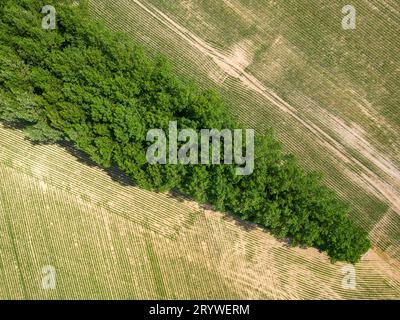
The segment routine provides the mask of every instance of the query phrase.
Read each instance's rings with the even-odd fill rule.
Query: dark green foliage
[[[277,237],[290,239],[293,245],[313,246],[327,252],[331,259],[356,262],[370,246],[366,233],[349,220],[347,207],[330,191],[321,184],[321,180],[316,174],[308,174],[300,168],[293,157],[283,153],[280,145],[270,134],[256,137],[256,160],[253,174],[246,176],[236,176],[232,165],[149,165],[146,160],[146,134],[149,129],[161,128],[168,132],[168,121],[177,120],[179,128],[192,128],[196,130],[203,128],[241,128],[228,114],[219,96],[212,92],[201,92],[194,85],[184,83],[175,77],[164,59],[149,59],[139,47],[134,45],[120,34],[112,33],[90,19],[84,5],[72,6],[60,1],[52,2],[57,10],[57,30],[42,30],[40,8],[52,1],[26,0],[3,0],[0,9],[0,120],[22,125],[31,139],[40,142],[63,140],[72,141],[76,147],[85,152],[98,164],[105,167],[116,166],[129,175],[138,186],[159,191],[177,190],[202,203],[211,203],[216,209],[227,211],[268,228]]]

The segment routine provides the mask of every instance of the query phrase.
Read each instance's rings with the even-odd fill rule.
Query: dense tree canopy
[[[193,85],[176,78],[164,58],[148,58],[143,50],[120,34],[112,32],[89,18],[85,5],[70,5],[67,1],[3,0],[0,6],[0,120],[24,127],[31,140],[43,142],[67,140],[86,153],[97,163],[104,167],[117,166],[131,177],[138,186],[149,189],[163,191],[177,190],[202,203],[210,203],[215,209],[227,211],[265,227],[278,237],[290,239],[293,245],[313,246],[327,252],[333,261],[339,260],[356,262],[370,246],[366,233],[349,219],[347,206],[322,184],[321,179],[317,174],[310,174],[301,169],[293,157],[284,153],[279,143],[269,134],[257,136],[255,146],[255,168],[253,174],[246,176],[236,176],[234,165],[149,165],[145,157],[147,148],[146,133],[151,128],[162,128],[167,131],[169,121],[176,120],[180,128],[192,128],[198,130],[202,128],[241,128],[229,114],[221,98],[213,91],[201,91]],[[44,30],[41,26],[42,16],[40,9],[51,2],[57,9],[57,30]]]

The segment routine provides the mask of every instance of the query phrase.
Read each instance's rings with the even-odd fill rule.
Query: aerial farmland
[[[4,30],[19,40],[3,44],[5,37],[0,38],[2,67],[0,77],[0,299],[279,299],[400,299],[400,83],[400,4],[389,0],[354,0],[346,10],[347,1],[168,0],[83,0],[88,21],[102,24],[101,35],[77,30],[80,41],[67,38],[70,23],[80,24],[72,12],[82,5],[79,1],[49,1],[41,1],[56,8],[57,29],[45,30],[50,49],[34,56],[22,42],[24,22]],[[313,189],[305,198],[319,197],[319,189],[328,190],[309,207],[325,208],[334,217],[337,211],[345,210],[354,242],[364,248],[351,255],[328,247],[335,243],[325,233],[329,220],[307,216],[313,228],[276,226],[274,218],[278,206],[247,200],[262,182],[267,186],[261,191],[301,208],[309,208],[295,182],[281,180],[286,192],[279,193],[267,184],[275,185],[275,180],[250,180],[252,175],[232,178],[223,164],[207,174],[184,166],[171,163],[154,170],[139,153],[128,150],[129,146],[149,145],[145,132],[160,123],[167,128],[165,114],[183,123],[182,128],[198,130],[205,123],[215,123],[219,129],[235,124],[254,130],[256,136],[268,137],[265,146],[276,146],[276,158],[285,153],[294,157],[283,157],[264,176],[273,175],[286,164],[307,190],[315,181],[306,175],[314,171],[324,187]],[[20,10],[28,22],[45,15],[28,9],[34,6],[30,0],[18,0],[15,9],[9,0],[0,13],[0,20],[5,27],[9,15]],[[129,139],[116,130],[108,138],[110,113],[121,114]],[[141,97],[154,89],[147,82],[163,79],[163,83],[172,82],[147,99]],[[41,40],[40,19],[29,33]],[[132,50],[136,59],[150,59],[138,67],[125,50]],[[69,63],[79,65],[85,54],[88,67],[66,69]],[[102,48],[108,43],[117,44],[120,38],[122,44],[116,51]],[[216,104],[209,109],[195,108],[208,99]],[[109,106],[113,112],[99,115],[98,105]],[[188,102],[187,109],[172,110],[180,100]],[[255,171],[265,155],[259,157],[255,146]],[[171,76],[156,63],[166,61]],[[130,79],[145,79],[143,87],[139,81],[130,87]],[[270,215],[251,214],[263,207]],[[124,64],[123,58],[130,62],[120,72],[116,66]],[[204,180],[216,181],[202,191]],[[155,77],[136,76],[142,70]],[[93,142],[88,139],[98,134],[102,138]],[[304,221],[296,216],[283,221]],[[216,92],[217,98],[199,92]],[[298,192],[293,198],[285,195],[290,192]],[[76,115],[65,115],[68,108]],[[103,146],[112,144],[110,152]]]

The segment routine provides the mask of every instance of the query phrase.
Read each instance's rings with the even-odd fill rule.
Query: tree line
[[[237,176],[233,165],[154,165],[146,162],[146,153],[149,143],[146,139],[146,131],[159,127],[167,132],[169,121],[177,121],[179,129],[190,128],[197,130],[204,128],[243,128],[228,112],[228,107],[218,94],[211,90],[199,90],[193,82],[184,81],[176,76],[166,60],[161,57],[149,57],[141,47],[122,34],[113,32],[90,18],[85,2],[77,6],[68,1],[14,0],[3,0],[0,9],[0,121],[23,128],[31,140],[38,142],[70,141],[98,164],[106,168],[116,166],[131,177],[135,184],[143,188],[160,191],[178,191],[201,203],[211,204],[214,209],[228,212],[264,227],[277,237],[289,239],[292,245],[311,246],[326,252],[333,261],[357,262],[370,246],[366,232],[348,218],[349,207],[324,185],[319,173],[309,173],[302,169],[293,156],[283,152],[281,144],[269,133],[256,135],[254,172],[249,176]],[[57,30],[44,30],[41,26],[43,15],[40,10],[44,5],[52,3],[57,10]]]

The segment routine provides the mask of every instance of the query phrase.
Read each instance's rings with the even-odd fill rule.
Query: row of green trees
[[[142,49],[128,40],[123,35],[112,32],[89,18],[86,5],[74,6],[65,1],[52,1],[57,11],[57,30],[44,30],[41,26],[42,15],[39,10],[50,0],[3,0],[0,9],[0,120],[23,127],[32,140],[42,142],[67,140],[88,154],[95,162],[104,167],[117,166],[131,177],[138,186],[149,189],[163,191],[175,190],[190,196],[198,202],[211,204],[215,209],[227,211],[265,227],[279,238],[289,238],[293,245],[313,246],[327,252],[333,261],[339,260],[356,262],[370,246],[366,233],[349,219],[347,206],[322,184],[318,174],[310,174],[301,169],[293,157],[284,153],[279,143],[269,134],[257,136],[255,144],[255,170],[250,176],[236,176],[234,165],[149,165],[146,160],[146,134],[149,129],[161,128],[167,131],[169,121],[176,120],[180,128],[191,128],[198,130],[205,128],[241,128],[229,114],[221,98],[213,91],[200,91],[191,83],[184,82],[176,77],[164,59],[147,57]]]

